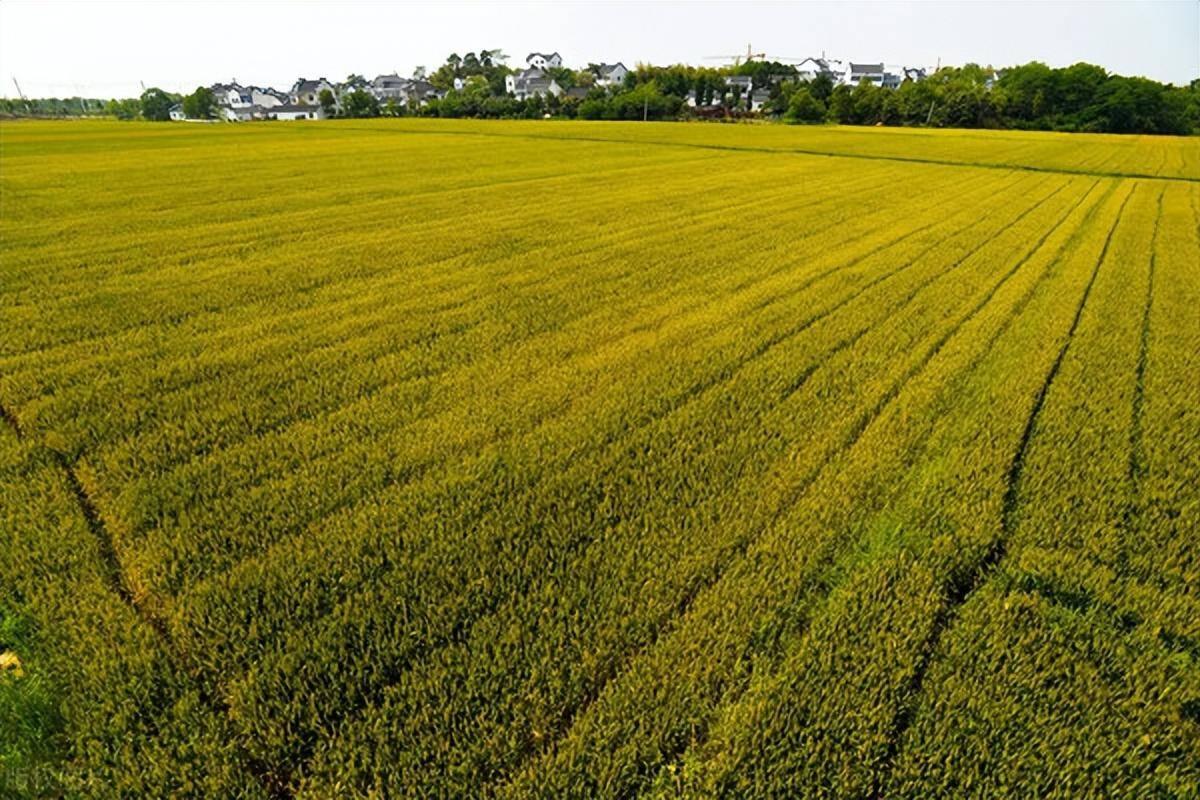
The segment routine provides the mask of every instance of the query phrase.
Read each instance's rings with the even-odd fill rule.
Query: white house
[[[749,99],[749,109],[752,111],[761,111],[770,99],[770,91],[766,89],[759,89],[752,92]]]
[[[230,121],[242,121],[264,118],[266,109],[280,106],[286,102],[287,96],[273,89],[253,86],[247,87],[234,82],[226,84],[222,83],[213,84],[210,88],[213,93],[219,116]]]
[[[538,68],[532,68],[515,75],[506,75],[506,91],[521,100],[531,97],[551,94],[557,97],[563,93],[563,89],[554,79]]]
[[[267,109],[265,115],[267,119],[280,120],[291,120],[324,119],[326,114],[321,106],[311,106],[291,104],[283,104]]]
[[[526,62],[529,67],[544,70],[548,68],[558,68],[562,67],[563,63],[562,57],[556,52],[550,54],[536,53],[530,53],[527,57]]]
[[[233,122],[247,121],[264,118],[264,111],[261,109],[252,105],[240,105],[236,106],[228,105],[220,105],[217,110],[219,115],[226,120]]]
[[[424,105],[431,99],[437,97],[437,90],[432,84],[421,78],[405,78],[394,73],[378,76],[367,85],[367,90],[382,102],[392,100],[406,106],[415,107]]]
[[[338,92],[334,85],[322,77],[316,80],[298,79],[290,91],[290,98],[293,103],[304,105],[319,105],[321,92],[328,89],[334,96],[336,101]]]
[[[885,71],[883,63],[867,63],[863,64],[851,62],[846,76],[845,83],[852,86],[856,86],[865,81],[880,86],[884,84]]]
[[[795,66],[800,79],[807,82],[815,79],[820,76],[825,76],[835,83],[842,82],[846,69],[842,61],[834,59],[828,59],[823,55],[819,57],[808,57]]]
[[[377,75],[371,82],[368,89],[377,99],[382,101],[390,99],[401,100],[406,100],[412,80],[393,73]]]
[[[751,93],[753,89],[753,82],[751,76],[736,75],[725,77],[726,93],[732,101],[745,101],[749,103]]]
[[[182,121],[186,119],[186,117],[182,109],[182,104],[174,104],[169,110],[169,116],[172,121]]]
[[[716,107],[722,105],[722,97],[720,91],[713,91],[707,104],[703,103],[703,95],[698,95],[697,91],[694,89],[689,91],[685,101],[689,107]]]
[[[225,84],[217,83],[210,87],[217,105],[232,108],[246,108],[253,105],[253,98],[250,91],[236,83]]]
[[[629,71],[622,63],[618,62],[614,64],[599,64],[596,73],[596,85],[601,86],[621,86],[624,82],[625,78]]]
[[[271,108],[281,106],[287,103],[288,97],[283,93],[270,88],[265,88],[252,86],[247,88],[250,94],[252,104],[264,108]]]
[[[731,89],[736,88],[740,90],[744,93],[749,92],[752,88],[753,82],[751,76],[739,75],[734,75],[725,77],[725,85]]]

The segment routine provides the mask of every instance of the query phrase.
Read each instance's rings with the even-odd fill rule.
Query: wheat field
[[[49,699],[53,745],[42,772],[8,779],[68,796],[343,797],[1197,797],[1200,783],[1200,139],[754,125],[351,120],[319,123],[228,125],[2,122],[0,133],[0,609],[27,676]]]

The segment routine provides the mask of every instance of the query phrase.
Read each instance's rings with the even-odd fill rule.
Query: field
[[[208,126],[99,122],[3,123],[0,139],[0,646],[19,655],[25,675],[0,678],[0,723],[23,732],[0,758],[0,791],[106,797],[1200,797],[1200,139],[735,125],[384,120]]]

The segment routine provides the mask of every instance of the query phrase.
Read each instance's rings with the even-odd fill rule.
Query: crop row
[[[1018,488],[1009,549],[996,574],[963,609],[961,621],[950,629],[927,683],[928,688],[898,761],[891,792],[899,796],[926,796],[933,784],[981,795],[1001,791],[1062,795],[1187,796],[1200,791],[1200,635],[1195,544],[1184,531],[1195,531],[1196,498],[1185,482],[1200,464],[1194,444],[1200,431],[1193,401],[1183,400],[1195,375],[1198,330],[1195,303],[1197,235],[1195,193],[1172,187],[1161,193],[1144,190],[1141,204],[1133,207],[1134,233],[1113,243],[1113,264],[1097,282],[1094,309],[1084,317],[1036,422]],[[1071,754],[1046,765],[1039,755],[1051,751]],[[988,692],[973,689],[983,679]]]

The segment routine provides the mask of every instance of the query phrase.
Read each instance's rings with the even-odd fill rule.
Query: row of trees
[[[1200,79],[1185,87],[1176,87],[1145,79],[1112,75],[1095,65],[1081,64],[1057,70],[1036,62],[1004,71],[996,81],[989,80],[991,72],[974,65],[943,69],[921,82],[906,82],[893,91],[868,83],[852,86],[783,85],[778,109],[786,121],[799,123],[831,121],[844,124],[895,125],[975,128],[979,127],[1122,133],[1187,134],[1200,130]]]
[[[512,73],[501,50],[453,54],[427,78],[443,95],[416,110],[392,100],[381,103],[368,90],[368,83],[362,75],[349,75],[339,98],[326,90],[319,101],[329,115],[360,117],[419,115],[444,117],[539,118],[547,115],[570,118],[627,120],[705,117],[731,118],[747,114],[748,97],[725,81],[731,74],[751,77],[752,91],[765,90],[770,95],[761,113],[795,123],[1011,128],[1091,132],[1185,134],[1200,131],[1200,78],[1184,87],[1110,74],[1101,67],[1084,63],[1058,69],[1034,62],[1004,70],[997,78],[991,69],[973,65],[944,68],[922,81],[906,81],[893,90],[867,82],[854,87],[834,84],[827,76],[801,83],[793,66],[777,62],[753,61],[730,68],[638,65],[619,87],[597,87],[598,64],[577,71],[564,68],[546,70],[563,89],[586,88],[586,95],[532,97],[520,101],[505,92],[505,77]],[[200,87],[186,97],[151,87],[136,99],[102,101],[77,98],[0,101],[0,114],[45,116],[108,115],[123,119],[168,120],[171,106],[181,103],[188,118],[214,119],[218,109],[211,90]]]
[[[67,98],[0,98],[0,115],[12,117],[23,117],[27,116],[42,117],[117,116],[118,112],[129,105],[133,106],[133,117],[140,111],[136,100],[106,100],[94,98],[69,97]]]
[[[111,99],[107,101],[87,98],[9,99],[0,99],[0,114],[11,116],[56,117],[95,116],[115,117],[122,120],[143,119],[151,121],[166,121],[170,119],[170,110],[174,105],[182,104],[184,112],[190,117],[201,119],[214,118],[216,114],[216,100],[210,89],[201,86],[192,94],[185,96],[153,87],[146,90],[137,98]]]
[[[448,117],[530,117],[546,115],[592,119],[670,119],[702,116],[735,117],[746,113],[749,98],[725,81],[731,75],[750,76],[753,91],[766,90],[770,97],[761,112],[788,122],[949,127],[981,127],[1124,133],[1185,134],[1200,131],[1200,78],[1185,87],[1110,74],[1099,66],[1082,63],[1057,70],[1037,61],[995,73],[976,64],[944,68],[922,81],[906,81],[894,90],[868,82],[855,87],[837,84],[827,77],[801,83],[793,65],[756,60],[730,68],[640,65],[628,74],[623,86],[606,89],[594,87],[596,64],[579,71],[563,69],[549,71],[562,88],[593,87],[585,98],[533,98],[521,102],[503,93],[503,78],[510,72],[498,51],[483,51],[489,58],[452,56],[430,79],[447,92],[443,98],[421,109],[418,114]],[[455,78],[467,80],[460,90],[451,89]]]

